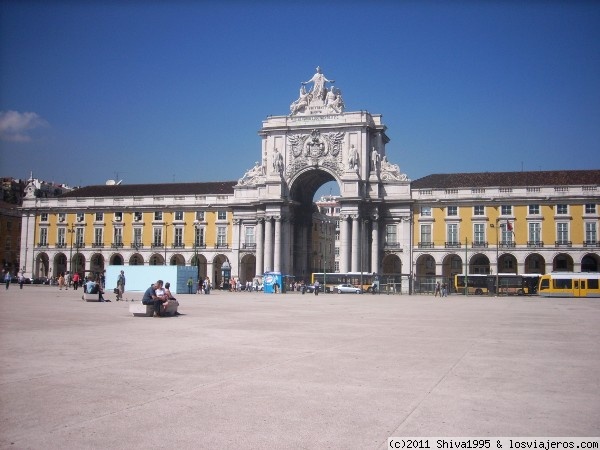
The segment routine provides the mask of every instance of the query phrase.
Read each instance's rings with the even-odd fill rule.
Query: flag
[[[513,231],[513,229],[512,224],[507,220],[506,225],[506,229],[511,232]]]

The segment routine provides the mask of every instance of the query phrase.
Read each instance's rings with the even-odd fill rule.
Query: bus
[[[321,286],[321,290],[328,293],[333,292],[336,285],[343,284],[350,284],[361,288],[361,272],[331,273],[316,272],[311,274],[311,285],[313,285],[317,280]],[[366,292],[371,292],[373,282],[374,274],[363,272],[362,275],[362,289]],[[380,279],[376,274],[377,280]]]
[[[537,293],[537,288],[540,274],[521,274],[523,275],[504,273],[495,275],[491,274],[470,274],[466,276],[468,285],[467,292],[470,295],[488,295],[496,292],[496,282],[498,285],[498,295],[533,295]],[[458,273],[455,277],[455,290],[459,293],[465,293],[465,275]]]
[[[546,297],[600,297],[600,273],[587,273],[565,272],[553,272],[548,274],[542,275],[539,281],[539,295]]]

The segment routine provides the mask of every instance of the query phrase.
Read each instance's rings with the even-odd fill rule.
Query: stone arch
[[[217,254],[213,259],[213,271],[212,276],[213,274],[212,280],[214,288],[219,288],[223,280],[222,277],[221,268],[223,263],[229,259],[223,254]]]
[[[96,253],[91,256],[90,261],[90,268],[89,270],[93,273],[100,273],[104,272],[105,268],[105,261],[104,256],[100,253]]]
[[[490,260],[486,255],[481,253],[477,253],[470,258],[469,263],[469,274],[490,274]]]
[[[124,259],[122,255],[118,253],[116,253],[110,256],[109,263],[111,265],[124,265]]]
[[[383,259],[382,264],[382,268],[381,273],[385,276],[397,276],[402,274],[402,262],[398,255],[394,254],[387,254]]]
[[[58,276],[58,273],[52,274],[50,270],[49,263],[49,257],[45,252],[41,252],[36,255],[34,271],[34,278]]]
[[[180,254],[175,254],[170,257],[169,265],[184,266],[185,264],[185,258]]]
[[[545,274],[545,260],[543,256],[538,253],[530,253],[525,259],[525,265],[524,269],[525,273],[538,274]]]
[[[148,263],[150,265],[163,265],[165,264],[165,260],[162,254],[158,253],[155,253],[150,256]]]
[[[429,254],[422,254],[417,258],[415,266],[415,277],[413,287],[415,293],[430,293],[434,291],[436,279],[436,262],[433,256]]]
[[[135,266],[140,265],[144,265],[145,262],[143,256],[138,253],[134,253],[130,258],[129,261],[129,265]]]
[[[566,253],[558,253],[553,259],[553,271],[572,272],[574,271],[574,262],[572,256]]]
[[[55,274],[66,273],[67,271],[67,257],[65,253],[59,252],[54,256],[53,263],[53,267],[52,272]],[[36,277],[35,273],[34,275],[34,279]]]
[[[197,254],[192,257],[190,263],[191,266],[197,266],[197,271],[199,280],[200,279],[204,279],[208,276],[207,269],[207,261],[206,257],[202,254]],[[196,265],[196,258],[198,262]]]
[[[240,263],[239,278],[242,283],[252,280],[256,275],[256,256],[249,253],[241,256]]]
[[[70,265],[70,271],[72,274],[77,272],[83,279],[84,275],[86,266],[86,260],[85,256],[81,253],[75,253],[72,258]]]
[[[589,253],[584,255],[581,261],[581,272],[599,272],[600,264],[600,256],[596,253]]]
[[[445,256],[442,263],[442,275],[444,278],[453,279],[454,275],[463,273],[463,260],[457,253],[452,253]]]
[[[498,273],[518,273],[518,266],[516,257],[510,253],[505,253],[500,255],[498,259]]]

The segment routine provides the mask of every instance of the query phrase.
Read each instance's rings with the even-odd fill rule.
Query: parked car
[[[33,279],[32,284],[44,284],[49,285],[50,283],[50,279],[46,277],[40,277],[42,278],[37,278]]]
[[[339,293],[351,293],[360,294],[363,292],[361,288],[354,286],[350,284],[339,284],[334,287],[334,292]]]
[[[315,287],[314,285],[306,285],[306,292],[310,293],[314,293]],[[319,292],[324,292],[323,287],[323,285],[319,285]]]

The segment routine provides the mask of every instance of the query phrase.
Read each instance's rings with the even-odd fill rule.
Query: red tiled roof
[[[438,174],[434,174],[412,181],[411,189],[434,189],[486,187],[524,187],[533,186],[600,185],[600,170],[565,170],[563,171],[542,171],[520,172],[492,172],[470,173]]]
[[[141,196],[173,196],[196,195],[232,195],[234,191],[233,188],[237,183],[237,181],[226,181],[224,182],[184,183],[148,184],[97,185],[81,187],[72,191],[59,196],[59,198],[78,198],[101,197],[118,197]]]

